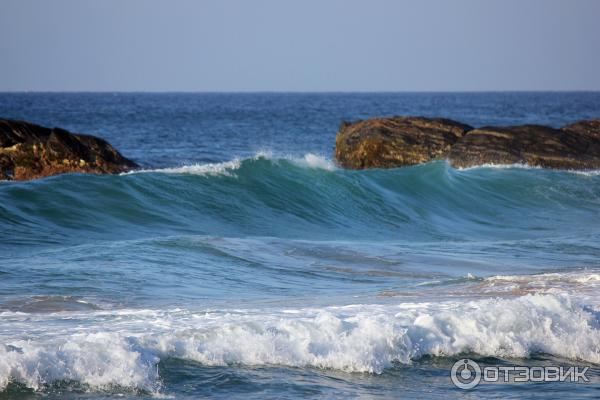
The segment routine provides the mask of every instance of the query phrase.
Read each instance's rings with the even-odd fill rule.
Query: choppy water
[[[431,94],[0,94],[0,115],[102,136],[145,167],[142,171],[115,176],[66,175],[30,182],[0,182],[0,398],[219,397],[223,398],[372,397],[449,397],[524,398],[553,396],[598,397],[600,388],[600,173],[532,169],[521,166],[452,169],[444,161],[394,170],[345,171],[337,168],[331,158],[336,129],[341,120],[400,114],[450,117],[473,125],[539,123],[561,126],[579,119],[600,117],[600,93],[537,93]],[[448,374],[454,361],[465,355],[489,365],[590,365],[591,383],[486,384],[466,393],[453,387]]]

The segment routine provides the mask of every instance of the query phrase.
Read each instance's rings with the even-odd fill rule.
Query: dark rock
[[[74,134],[59,128],[48,128],[22,121],[0,119],[0,179],[9,180],[27,180],[40,178],[63,173],[93,173],[100,174],[124,172],[139,167],[136,163],[122,156],[117,150],[104,140],[90,135]]]
[[[586,157],[593,159],[600,157],[600,119],[594,120],[586,120],[577,122],[566,126],[560,129],[569,133],[569,135],[576,144],[580,152]]]
[[[343,122],[336,137],[336,160],[341,166],[354,169],[373,168],[388,168],[418,164],[436,159],[445,158],[453,145],[472,127],[448,119],[432,119],[420,117],[393,117],[391,118],[377,118],[351,123]]]
[[[351,124],[343,123],[336,138],[336,159],[341,166],[354,169],[371,168],[389,168],[422,163],[438,159],[447,158],[453,166],[460,168],[489,164],[512,164],[519,163],[547,168],[566,169],[600,169],[600,120],[581,121],[558,129],[536,125],[529,125],[506,127],[484,127],[476,129],[454,121],[443,119],[430,119],[418,117],[393,117],[391,118],[376,118]]]
[[[459,168],[475,166],[485,164],[512,164],[516,163],[539,167],[561,169],[595,169],[600,168],[600,126],[597,121],[584,121],[559,129],[536,125],[530,125],[507,127],[488,127],[472,130],[453,146],[448,157],[452,165]]]

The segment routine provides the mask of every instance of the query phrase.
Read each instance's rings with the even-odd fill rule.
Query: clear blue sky
[[[600,90],[600,0],[258,0],[127,0],[36,0],[0,0],[0,91],[367,91],[544,90]]]

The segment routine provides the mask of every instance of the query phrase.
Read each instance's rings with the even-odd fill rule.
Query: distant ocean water
[[[339,169],[332,159],[336,131],[340,121],[391,115],[443,116],[476,126],[539,123],[558,127],[581,119],[600,118],[600,93],[481,93],[241,94],[0,93],[0,116],[102,136],[144,169],[115,176],[65,175],[29,182],[0,182],[0,399],[7,398],[366,398],[545,398],[550,396],[598,398],[600,392],[600,172],[553,171],[522,166],[484,166],[458,171],[442,161],[401,169],[354,171]],[[452,386],[449,368],[461,357],[469,357],[484,365],[589,365],[591,383],[538,383],[484,384],[468,392]]]

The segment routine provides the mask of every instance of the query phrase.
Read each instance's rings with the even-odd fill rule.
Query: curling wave
[[[266,236],[307,239],[398,238],[414,241],[492,239],[519,240],[546,234],[550,237],[574,235],[581,226],[599,222],[597,208],[600,204],[600,177],[593,175],[575,175],[567,172],[520,168],[455,170],[443,162],[390,170],[349,171],[337,169],[330,160],[311,154],[300,157],[275,157],[265,152],[253,157],[221,163],[142,171],[121,176],[66,175],[34,182],[0,184],[0,239],[6,243],[30,243],[34,238],[41,243],[61,242],[66,237],[78,241],[84,236],[107,239],[128,237],[135,230],[135,237],[147,230],[164,234],[188,233],[227,236]]]

